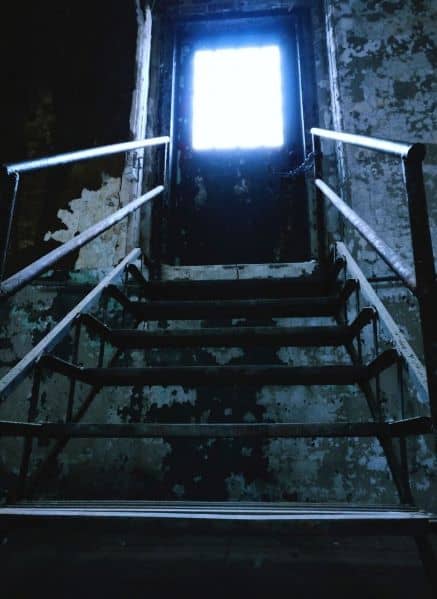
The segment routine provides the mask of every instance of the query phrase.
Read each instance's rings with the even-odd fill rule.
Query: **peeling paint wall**
[[[162,440],[144,441],[73,441],[57,462],[58,482],[48,481],[43,494],[83,497],[276,499],[314,501],[396,502],[396,495],[380,448],[375,440],[275,440],[264,442],[213,440],[200,443]],[[320,124],[360,133],[436,143],[430,79],[435,64],[433,2],[379,2],[368,0],[325,1],[329,53],[327,57],[322,12],[314,10],[315,52]],[[169,421],[187,419],[254,422],[272,420],[332,421],[365,420],[370,417],[361,393],[352,388],[284,389],[279,387],[196,390],[176,387],[127,388],[100,394],[87,415],[86,422],[145,422],[159,417]],[[0,351],[2,372],[15,363],[79,298],[78,283],[90,283],[88,268],[104,268],[123,255],[126,231],[122,229],[83,250],[73,262],[83,271],[58,287],[55,279],[24,290],[4,309]],[[406,259],[410,259],[406,206],[401,200],[401,173],[394,175],[389,161],[370,158],[361,151],[346,152],[339,180],[346,198]],[[99,165],[92,174],[79,168],[60,181],[64,190],[54,209],[57,218],[46,219],[43,234],[47,244],[64,240],[120,204],[121,163],[112,170]],[[280,349],[276,351],[205,350],[168,353],[136,352],[123,358],[122,365],[163,364],[171,360],[195,364],[239,364],[243,363],[312,364],[348,361],[344,351]],[[434,507],[437,469],[434,448],[426,440],[409,441],[414,488],[423,506]],[[420,349],[416,311],[409,297],[397,287],[379,286],[381,295],[415,347]],[[42,420],[64,418],[69,384],[60,377],[46,377],[38,417]],[[4,489],[13,484],[18,473],[21,441],[1,440],[0,469]],[[226,8],[230,10],[272,7],[271,2],[192,3],[179,3],[176,10],[209,13]],[[30,385],[29,381],[0,407],[0,416],[21,420],[27,413]],[[30,129],[49,141],[54,120],[49,92],[34,115],[41,127],[29,120]],[[349,234],[348,242],[367,274],[385,274],[385,269],[362,243]],[[390,372],[384,382],[387,415],[400,416],[396,373]],[[96,338],[84,336],[80,363],[95,366],[99,343]],[[434,145],[429,155],[426,171],[429,196],[432,200],[436,184]],[[26,218],[20,243],[34,249],[34,224]],[[67,339],[59,349],[59,355],[69,360],[73,340]],[[33,455],[34,468],[48,451],[40,442]],[[108,322],[120,323],[120,311],[110,305]],[[164,328],[188,326],[186,322],[164,322],[149,326]],[[408,410],[416,414],[418,405],[412,393],[407,400]],[[34,209],[44,219],[44,203],[37,200]],[[296,2],[275,2],[274,7],[292,7]],[[83,188],[84,173],[93,183]],[[239,268],[229,276],[245,276]],[[86,387],[79,385],[79,395],[86,393]],[[332,166],[327,176],[335,180]],[[101,171],[110,173],[101,182]],[[46,190],[46,179],[37,179]],[[158,74],[162,65],[153,65]],[[179,276],[194,276],[187,271]]]
[[[437,67],[437,4],[432,0],[388,1],[368,0],[325,0],[327,41],[331,86],[331,105],[334,128],[350,132],[396,140],[425,143],[427,147],[424,171],[431,228],[435,247],[437,216],[436,194],[437,182],[437,91],[435,75]],[[402,258],[407,265],[413,265],[408,212],[400,160],[348,146],[344,150],[337,148],[337,156],[339,163],[339,187],[344,198]],[[418,354],[422,355],[420,325],[417,303],[409,291],[395,283],[376,284],[378,293]],[[428,502],[435,505],[436,487],[432,472],[426,465],[430,461],[435,468],[433,439],[428,438],[409,443],[414,472],[431,473],[431,482],[424,477],[418,488],[427,489]],[[346,226],[344,235],[352,252],[367,276],[383,276],[393,274],[361,238]],[[336,152],[332,144],[326,143],[326,152]],[[421,408],[416,404],[413,414]]]
[[[74,199],[69,203],[67,210],[61,209],[58,213],[58,217],[62,222],[65,228],[54,232],[48,231],[44,237],[44,241],[54,240],[63,243],[69,240],[89,227],[121,208],[122,181],[118,178],[104,176],[102,187],[95,191],[84,189],[80,198]],[[126,226],[122,223],[105,232],[89,244],[80,249],[79,255],[75,263],[75,269],[98,268],[109,268],[118,263],[125,257],[126,237]],[[108,245],[112,245],[112,251],[108,252]]]
[[[325,4],[328,41],[330,52],[332,80],[332,109],[335,127],[345,131],[390,139],[425,143],[429,147],[425,167],[425,175],[432,227],[435,238],[437,207],[434,200],[437,186],[437,116],[435,71],[437,67],[437,35],[435,26],[437,7],[433,0],[405,1],[348,0],[338,1],[327,0]],[[359,149],[348,148],[344,157],[343,193],[351,205],[407,263],[412,263],[407,204],[405,196],[400,160]],[[364,242],[349,234],[350,243],[355,254],[363,263],[367,275],[386,274],[386,268],[366,246]]]

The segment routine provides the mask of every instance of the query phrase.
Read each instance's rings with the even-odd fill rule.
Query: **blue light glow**
[[[194,79],[192,145],[195,150],[279,147],[284,144],[284,134],[281,59],[279,46],[263,46],[261,47],[233,48],[196,51],[194,58]]]

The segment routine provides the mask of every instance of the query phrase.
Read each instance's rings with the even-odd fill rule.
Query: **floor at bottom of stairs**
[[[288,540],[253,536],[247,537],[212,535],[192,536],[188,533],[175,536],[140,535],[134,530],[118,531],[102,530],[95,534],[80,528],[67,534],[25,527],[2,539],[0,547],[0,562],[2,595],[9,598],[46,597],[106,597],[173,597],[213,597],[266,598],[286,596],[299,598],[378,599],[429,599],[422,568],[413,539],[401,537],[319,538],[293,538]]]

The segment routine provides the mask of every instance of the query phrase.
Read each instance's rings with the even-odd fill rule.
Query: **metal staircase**
[[[288,534],[323,535],[406,535],[414,537],[431,584],[436,585],[435,563],[429,536],[436,531],[437,515],[415,508],[410,486],[405,439],[410,436],[435,434],[434,381],[424,375],[424,369],[342,242],[333,243],[329,254],[319,193],[319,263],[312,274],[280,279],[257,278],[234,280],[178,280],[149,279],[141,267],[141,250],[135,249],[0,381],[0,394],[4,399],[29,375],[34,376],[27,420],[0,422],[0,436],[24,438],[23,452],[17,486],[8,490],[7,502],[0,507],[0,523],[4,531],[40,522],[59,528],[71,521],[89,523],[97,521],[134,520],[143,526],[150,521],[155,525],[170,520],[188,524],[192,521],[225,521],[229,523],[245,521],[255,528],[261,524],[280,522]],[[70,440],[80,438],[202,438],[316,438],[320,437],[378,438],[401,503],[399,507],[278,502],[174,501],[76,501],[44,500],[44,483],[52,472],[56,460]],[[371,419],[357,422],[223,422],[163,421],[129,423],[83,422],[83,418],[101,390],[109,387],[146,385],[198,387],[217,386],[289,386],[357,385],[366,401]],[[280,365],[268,362],[239,365],[180,365],[128,367],[118,364],[121,356],[133,350],[180,348],[227,348],[334,347],[345,346],[350,364]],[[431,414],[386,421],[380,390],[380,375],[387,370],[405,368],[418,393],[430,400]],[[0,284],[4,300],[62,257],[141,206],[163,192],[165,185],[136,200],[114,219],[99,224]],[[46,371],[65,376],[70,382],[65,422],[37,422],[41,379]],[[82,327],[99,338],[100,347],[94,367],[83,367],[76,362]],[[114,301],[132,325],[117,327],[91,312],[101,299]],[[52,354],[58,342],[75,330],[71,361]],[[33,471],[30,466],[35,438],[48,444],[47,458]],[[374,358],[366,362],[362,354],[362,334],[368,329],[373,332]],[[435,289],[423,284],[419,294],[423,319],[429,316],[430,293],[435,298]],[[384,325],[391,334],[392,347],[379,351],[377,332]],[[374,236],[362,226],[361,230],[389,264],[390,256]],[[183,321],[178,327],[145,329],[144,323],[160,321]],[[289,325],[292,318],[328,318],[325,324]],[[92,387],[84,397],[77,398],[78,382]],[[130,293],[116,282],[125,275],[132,283]],[[320,160],[316,160],[316,186],[325,192],[320,180]],[[416,269],[417,287],[424,269],[423,256],[419,256],[420,268]],[[396,272],[402,277],[406,271],[396,262]],[[436,331],[427,331],[428,359],[431,335]],[[275,322],[286,317],[287,325]],[[414,277],[406,276],[410,288]],[[21,170],[15,164],[10,173]],[[111,346],[111,359],[105,358]],[[427,363],[429,374],[434,366]],[[203,326],[192,326],[202,320]]]

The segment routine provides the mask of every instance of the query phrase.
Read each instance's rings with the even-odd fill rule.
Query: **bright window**
[[[273,147],[281,147],[284,142],[284,135],[281,60],[279,46],[262,46],[196,51],[194,58],[194,74],[192,144],[195,150]]]

